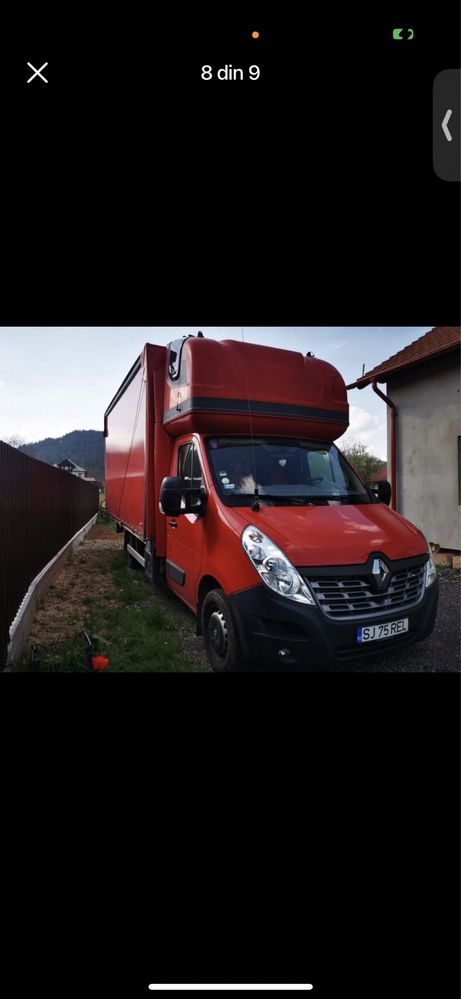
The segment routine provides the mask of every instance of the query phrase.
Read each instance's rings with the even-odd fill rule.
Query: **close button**
[[[29,84],[36,78],[40,78],[44,83],[48,83],[48,79],[43,75],[42,71],[48,66],[48,62],[43,63],[43,65],[38,69],[29,62],[27,62],[27,66],[34,71],[33,73],[26,82]]]
[[[436,173],[442,180],[459,182],[461,178],[460,141],[460,111],[461,71],[456,69],[441,71],[434,80],[433,93],[433,166]]]

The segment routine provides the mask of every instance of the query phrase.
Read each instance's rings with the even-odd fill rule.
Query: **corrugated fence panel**
[[[85,482],[73,475],[30,457],[0,441],[0,666],[6,659],[10,626],[33,579],[70,539],[97,513],[99,505],[99,490],[97,485]]]

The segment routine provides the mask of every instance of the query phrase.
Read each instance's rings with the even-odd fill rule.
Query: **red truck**
[[[212,666],[220,672],[241,669],[259,663],[286,669],[323,668],[420,640],[431,634],[436,617],[438,590],[436,571],[428,544],[420,530],[390,508],[390,484],[381,482],[376,494],[360,480],[333,442],[348,428],[349,413],[345,383],[335,367],[310,355],[230,340],[213,341],[199,334],[171,342],[168,347],[147,344],[108,407],[104,419],[107,511],[124,532],[126,550],[132,565],[140,564],[153,584],[165,583],[193,610]]]

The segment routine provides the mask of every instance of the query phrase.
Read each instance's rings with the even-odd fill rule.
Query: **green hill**
[[[59,438],[47,438],[41,441],[21,446],[19,450],[35,458],[50,464],[55,464],[67,458],[86,469],[87,475],[104,482],[104,437],[102,431],[88,430],[75,430]]]

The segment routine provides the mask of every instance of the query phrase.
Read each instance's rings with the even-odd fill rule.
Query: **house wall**
[[[397,407],[397,510],[421,528],[430,542],[438,544],[443,548],[461,550],[461,507],[459,503],[458,437],[461,433],[460,388],[460,356],[456,351],[444,357],[418,366],[405,373],[389,377],[387,393]],[[390,419],[388,413],[388,446],[390,455]]]

